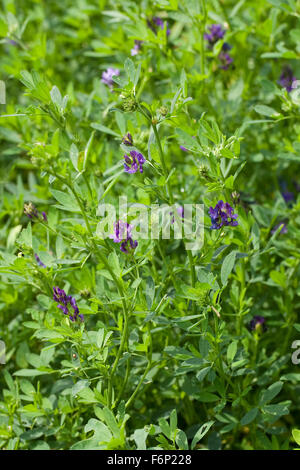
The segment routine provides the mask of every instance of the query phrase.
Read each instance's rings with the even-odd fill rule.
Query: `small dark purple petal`
[[[53,287],[53,294],[54,292],[53,299],[53,300],[60,304],[57,306],[65,315],[69,315],[70,321],[75,322],[78,316],[80,317],[83,322],[83,317],[82,315],[78,315],[79,311],[75,298],[71,296],[67,296],[64,290],[56,286],[57,287]],[[74,311],[74,315],[71,315],[69,311],[68,304],[71,306]]]
[[[284,234],[288,233],[287,232],[287,227],[286,223],[282,222],[281,222],[277,224],[276,224],[271,231],[271,234],[274,234],[277,230],[280,226],[281,228],[281,229],[279,233]]]
[[[110,68],[107,69],[107,70],[102,73],[102,76],[101,81],[105,84],[111,88],[113,87],[114,83],[112,76],[119,76],[120,72],[118,69]]]
[[[262,329],[263,332],[266,331],[266,327],[265,323],[266,321],[264,317],[262,316],[254,316],[252,320],[250,321],[249,326],[250,330],[253,331],[258,329]]]
[[[132,146],[133,144],[133,139],[130,133],[128,132],[122,139],[122,143],[128,146]]]
[[[288,93],[292,91],[292,89],[297,87],[296,86],[297,79],[293,74],[293,72],[290,66],[285,66],[282,70],[282,72],[279,79],[277,83],[287,90]]]
[[[130,158],[126,153],[123,157],[125,161],[124,166],[125,172],[132,174],[137,172],[139,168],[141,174],[143,171],[143,165],[146,161],[142,154],[141,154],[134,150],[133,149],[130,153]]]
[[[39,266],[44,267],[42,268],[46,268],[46,266],[40,259],[36,253],[34,255],[37,262]]]
[[[205,33],[204,34],[204,39],[208,41],[210,46],[212,47],[218,40],[223,39],[224,36],[226,31],[221,28],[223,27],[219,24],[214,24],[209,27],[210,33],[211,34]]]

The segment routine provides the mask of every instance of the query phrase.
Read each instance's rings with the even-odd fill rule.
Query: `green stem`
[[[203,16],[203,19],[200,24],[200,36],[201,34],[200,40],[201,60],[201,74],[204,75],[205,73],[205,53],[204,34],[206,24],[207,14],[205,2],[205,0],[201,0],[201,8]]]
[[[152,338],[150,324],[148,321],[147,327],[149,336],[149,344],[148,353],[147,351],[148,364],[135,390],[128,400],[125,405],[125,408],[128,408],[134,399],[143,383],[144,380],[147,374],[151,368],[152,366],[152,350],[153,352]]]
[[[149,361],[148,364],[135,390],[127,402],[126,401],[125,408],[128,408],[131,404],[138,392],[140,388],[141,387],[144,380],[151,367],[151,363]]]
[[[121,338],[121,342],[114,362],[111,370],[109,383],[108,386],[108,407],[111,408],[113,378],[119,362],[121,355],[123,351],[126,340],[128,327],[128,318],[129,316],[127,306],[125,299],[125,295],[123,287],[121,283],[114,273],[108,261],[99,249],[94,239],[94,235],[91,228],[87,215],[81,200],[77,193],[73,187],[69,182],[65,182],[70,189],[74,196],[80,208],[85,221],[86,226],[90,236],[91,241],[96,253],[110,274],[116,286],[120,296],[123,308],[124,326]]]
[[[194,265],[193,258],[191,250],[185,250],[187,251],[190,267],[191,280],[191,284],[193,288],[195,287],[196,279],[195,267]],[[194,301],[191,301],[190,300],[193,311],[195,312],[196,308],[196,305]]]
[[[126,366],[126,371],[123,383],[120,389],[116,400],[113,405],[113,408],[117,407],[125,390],[128,380],[129,376],[130,366],[130,361],[131,360],[127,359]]]
[[[193,257],[191,251],[192,250],[187,250],[189,261],[190,267],[191,281],[192,287],[195,287],[196,279],[195,267],[193,261]]]
[[[160,155],[160,159],[164,175],[167,181],[168,175],[168,171],[166,166],[164,154],[163,152],[161,143],[156,124],[152,123],[152,127],[154,132]],[[174,205],[174,199],[170,183],[168,179],[167,184],[167,185],[169,196],[172,205],[173,203]]]

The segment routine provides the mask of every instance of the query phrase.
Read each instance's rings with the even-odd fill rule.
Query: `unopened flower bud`
[[[233,191],[231,194],[231,197],[234,205],[238,205],[240,202],[240,195],[237,191]]]
[[[127,112],[128,112],[136,110],[137,106],[137,104],[134,98],[126,98],[123,103],[122,106],[124,111]]]
[[[168,113],[168,108],[165,106],[161,106],[158,111],[159,111],[159,112],[162,116],[166,116]]]

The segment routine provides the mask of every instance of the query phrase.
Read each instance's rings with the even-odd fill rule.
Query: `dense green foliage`
[[[300,237],[300,99],[295,79],[300,77],[300,3],[296,0],[153,0],[1,0],[0,29],[0,78],[6,86],[6,104],[0,104],[0,338],[5,344],[5,364],[0,365],[0,449],[293,449],[299,437],[300,375],[296,348],[300,333],[299,311]],[[129,204],[204,204],[204,245],[198,250],[187,250],[186,240],[139,238],[137,247],[124,254],[119,243],[102,236],[98,203],[110,203],[117,207],[120,196],[126,196]],[[209,212],[220,200],[231,204],[239,224],[212,228]],[[71,321],[52,296],[55,285],[74,298],[84,321]],[[125,172],[123,155],[132,149],[121,140],[129,131],[135,148],[144,156],[143,172]],[[224,33],[215,40],[207,39],[212,24],[220,24]],[[100,79],[108,68],[119,69],[110,84]],[[282,84],[282,73],[292,73],[292,90]]]

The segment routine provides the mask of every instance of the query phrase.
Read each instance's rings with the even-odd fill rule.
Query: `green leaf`
[[[258,113],[262,115],[273,117],[278,117],[281,115],[277,111],[272,108],[268,106],[262,105],[256,105],[255,107],[254,105],[254,110]]]
[[[158,422],[161,430],[165,436],[169,439],[171,439],[171,432],[170,427],[168,423],[165,418],[160,418]]]
[[[232,362],[236,354],[237,350],[237,346],[238,342],[236,341],[234,341],[228,346],[227,351],[227,360],[230,364]]]
[[[76,396],[82,390],[88,387],[89,383],[89,381],[85,379],[86,380],[79,380],[74,386],[73,384],[72,391],[72,396]]]
[[[67,211],[73,211],[77,212],[80,210],[77,202],[74,196],[72,196],[68,193],[57,190],[51,189],[51,192],[56,200],[61,204],[61,208]]]
[[[50,94],[52,102],[60,108],[62,104],[62,98],[61,94],[59,90],[59,89],[55,86],[54,85],[50,92]]]
[[[283,382],[282,381],[278,381],[269,386],[267,390],[263,391],[260,396],[259,403],[260,406],[262,406],[269,402],[279,394],[282,388],[283,384]]]
[[[170,415],[170,427],[171,437],[174,434],[177,428],[177,414],[176,409],[173,409]]]
[[[121,273],[122,271],[119,263],[119,259],[117,254],[114,251],[110,253],[108,258],[108,262],[115,275],[119,278],[121,277]]]
[[[120,134],[119,134],[107,127],[98,123],[93,123],[92,122],[91,127],[104,133],[109,134],[115,136],[119,138],[121,137]]]
[[[203,135],[211,141],[216,144],[220,144],[220,132],[216,124],[212,122],[213,129],[209,123],[203,119],[203,120],[200,121],[199,132],[199,133]]]
[[[25,393],[27,395],[34,395],[35,393],[35,389],[31,382],[25,379],[21,380],[20,381],[20,387],[24,394]]]
[[[95,396],[94,392],[88,387],[87,387],[85,388],[84,388],[78,392],[77,393],[77,394],[80,398],[82,402],[87,403],[97,403],[98,401]]]
[[[192,441],[191,448],[192,449],[193,449],[197,446],[196,445],[204,436],[209,430],[214,423],[214,421],[209,421],[201,426],[196,433]]]
[[[115,438],[119,438],[120,436],[120,428],[119,428],[114,415],[111,410],[109,410],[106,406],[104,409],[103,407],[102,413],[104,417],[106,423],[112,433]]]
[[[216,401],[220,399],[218,396],[212,393],[203,391],[197,394],[197,397],[200,402],[206,402],[208,403]]]
[[[133,62],[131,59],[127,58],[125,61],[124,66],[124,68],[128,77],[133,84],[135,84],[135,67]]]
[[[176,436],[176,440],[175,438],[176,443],[180,450],[187,450],[189,449],[188,444],[188,442],[186,434],[181,430],[180,429],[177,435]]]
[[[276,405],[265,405],[262,410],[265,412],[272,414],[272,415],[281,416],[289,414],[289,410],[287,406],[282,404],[278,404]]]
[[[211,369],[210,365],[209,367],[206,367],[202,369],[198,372],[197,371],[196,377],[199,382],[203,381],[206,376]]]
[[[233,251],[227,255],[224,260],[221,269],[221,281],[224,286],[227,282],[229,276],[234,266],[236,255],[236,251]]]
[[[284,273],[274,270],[273,269],[270,273],[270,278],[277,284],[281,287],[284,288],[286,288],[286,278]]]
[[[27,247],[32,248],[32,233],[31,222],[29,222],[26,228],[22,230],[17,240],[20,244],[24,244]]]
[[[33,377],[41,375],[47,374],[50,372],[41,371],[34,369],[21,369],[21,370],[14,372],[15,377],[16,376],[27,377]]]
[[[150,276],[148,276],[146,280],[146,285],[145,294],[147,306],[148,310],[151,310],[152,307],[155,294],[155,284],[153,278]]]
[[[240,422],[243,426],[251,423],[256,417],[258,412],[258,408],[253,408],[244,415]]]
[[[136,429],[131,437],[131,439],[133,439],[135,441],[137,450],[146,450],[146,440],[149,432],[144,429]]]
[[[236,158],[235,154],[229,149],[227,148],[222,148],[220,152],[223,157],[231,159]]]
[[[292,434],[295,441],[299,446],[300,444],[300,430],[294,429],[293,431],[292,429]]]
[[[94,435],[93,437],[94,439],[99,441],[99,443],[102,442],[108,442],[112,439],[112,435],[110,431],[106,425],[100,421],[96,419],[93,418],[89,420],[84,429],[85,432],[87,433],[91,431],[94,431]]]
[[[73,142],[70,148],[70,158],[74,167],[76,171],[80,171],[78,169],[78,162],[79,152],[77,147]]]

